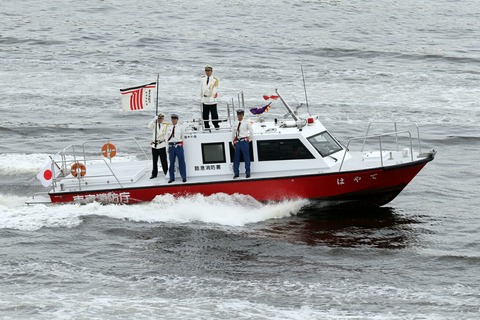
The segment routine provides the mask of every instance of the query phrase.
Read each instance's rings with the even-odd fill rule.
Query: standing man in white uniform
[[[165,176],[168,170],[168,166],[166,150],[166,134],[169,123],[164,122],[164,114],[160,113],[148,124],[148,128],[153,129],[153,136],[151,144],[152,146],[152,154],[153,166],[152,173],[150,179],[156,178],[158,173],[158,158],[160,157],[161,166]]]
[[[238,125],[232,128],[232,140],[235,152],[234,153],[234,160],[233,165],[234,175],[233,179],[239,178],[239,172],[240,156],[243,155],[244,160],[245,164],[245,168],[246,178],[250,178],[250,155],[249,144],[253,137],[253,130],[252,126],[249,121],[244,119],[244,109],[238,109],[237,111]]]
[[[175,181],[175,160],[178,159],[178,164],[181,177],[183,182],[187,182],[186,175],[186,166],[184,156],[184,142],[183,142],[185,131],[184,127],[178,123],[179,116],[176,114],[172,114],[171,117],[172,123],[169,127],[166,134],[167,140],[169,147],[169,160],[170,164],[169,171],[169,179],[168,183],[171,183]]]
[[[217,107],[218,89],[219,79],[213,76],[212,77],[213,69],[211,65],[205,65],[205,75],[201,79],[201,92],[200,92],[202,107],[202,116],[204,123],[204,129],[210,129],[209,120],[209,115],[211,112],[212,121],[213,125],[217,130],[219,127],[218,114]]]

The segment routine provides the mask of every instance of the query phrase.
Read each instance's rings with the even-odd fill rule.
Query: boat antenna
[[[158,115],[159,97],[159,73],[157,73],[156,90],[156,108],[155,115],[157,119],[155,122],[154,142],[154,146],[156,149],[157,145],[157,141]]]
[[[303,82],[305,97],[307,109],[307,111],[310,115],[308,100],[306,87],[305,82],[304,72],[303,69],[303,65],[301,65],[301,69]]]
[[[158,100],[159,94],[159,73],[157,73],[156,90],[156,110],[155,114],[157,117],[158,113],[159,99]]]

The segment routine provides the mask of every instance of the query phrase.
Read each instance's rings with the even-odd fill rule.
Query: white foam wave
[[[32,174],[38,172],[43,166],[46,162],[48,158],[49,154],[20,154],[0,154],[0,174],[6,175],[21,174]]]
[[[284,201],[279,203],[263,204],[248,196],[237,194],[233,195],[221,194],[217,194],[210,196],[205,196],[199,194],[195,195],[176,198],[172,195],[167,195],[157,196],[152,203],[144,205],[141,213],[137,212],[129,218],[136,221],[146,221],[151,222],[164,221],[169,221],[185,223],[196,221],[232,226],[240,226],[265,220],[286,217],[299,211],[301,207],[307,204],[307,200],[300,200]]]
[[[57,206],[50,206],[43,205],[27,206],[23,203],[28,199],[22,197],[6,195],[0,195],[0,228],[24,230],[37,230],[43,227],[74,227],[80,224],[83,210],[78,206],[70,205],[64,208]]]
[[[85,205],[68,204],[60,205],[38,205],[28,206],[24,204],[27,198],[0,194],[0,228],[4,228],[24,230],[35,230],[45,227],[64,227],[69,228],[79,226],[82,222],[81,217],[92,215],[99,215],[121,220],[126,219],[137,222],[155,223],[159,222],[184,223],[198,222],[218,224],[228,226],[241,226],[266,220],[287,217],[298,212],[309,201],[305,200],[292,200],[276,203],[264,204],[244,195],[234,195],[218,194],[210,196],[196,195],[176,198],[172,195],[157,196],[152,202],[138,205],[102,205],[98,203],[93,203]]]

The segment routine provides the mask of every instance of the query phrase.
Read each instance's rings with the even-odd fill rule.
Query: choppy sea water
[[[480,116],[480,4],[476,1],[313,1],[148,1],[136,3],[123,0],[97,1],[28,1],[2,3],[0,15],[0,281],[0,318],[8,319],[476,319],[480,313],[479,250],[480,133],[478,123]],[[219,79],[222,99],[242,89],[248,106],[261,103],[261,96],[277,89],[293,104],[305,101],[301,69],[303,65],[310,112],[319,114],[324,124],[342,141],[364,133],[369,121],[418,122],[425,147],[437,149],[437,156],[392,203],[382,208],[312,208],[304,200],[265,205],[240,196],[191,197],[187,198],[158,197],[151,203],[132,206],[97,205],[24,206],[27,196],[44,189],[34,177],[47,158],[68,144],[90,139],[132,136],[147,144],[150,134],[146,126],[154,111],[121,112],[119,89],[161,79],[159,107],[165,113],[177,112],[184,120],[197,116],[199,81],[205,63],[212,64]],[[273,117],[284,113],[274,107],[268,113]]]

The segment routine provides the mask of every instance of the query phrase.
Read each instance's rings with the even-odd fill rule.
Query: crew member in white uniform
[[[245,164],[245,168],[246,178],[250,178],[250,159],[249,142],[252,141],[253,135],[253,129],[249,121],[244,119],[244,109],[238,109],[237,112],[238,124],[232,128],[232,139],[235,151],[234,156],[233,171],[234,169],[234,179],[239,178],[239,169],[240,157],[242,153]]]
[[[209,120],[209,114],[211,113],[212,120],[213,126],[217,129],[219,128],[218,113],[217,107],[218,89],[219,79],[213,76],[212,77],[213,69],[211,65],[205,65],[205,75],[201,79],[201,90],[200,94],[202,106],[202,117],[204,121],[204,129],[210,129]]]
[[[181,124],[178,124],[178,118],[179,118],[177,114],[172,114],[171,117],[172,123],[169,127],[166,135],[169,148],[168,150],[169,154],[169,179],[168,183],[171,183],[175,181],[175,171],[174,173],[175,160],[178,159],[179,170],[183,182],[186,182],[186,166],[184,158],[184,153],[183,142],[185,130]]]
[[[150,179],[156,178],[158,173],[158,158],[160,158],[161,165],[165,176],[168,170],[168,166],[166,150],[166,134],[169,123],[164,122],[164,116],[161,112],[148,124],[148,128],[152,129],[153,133],[151,145],[152,145],[152,154],[153,166],[152,173]]]

